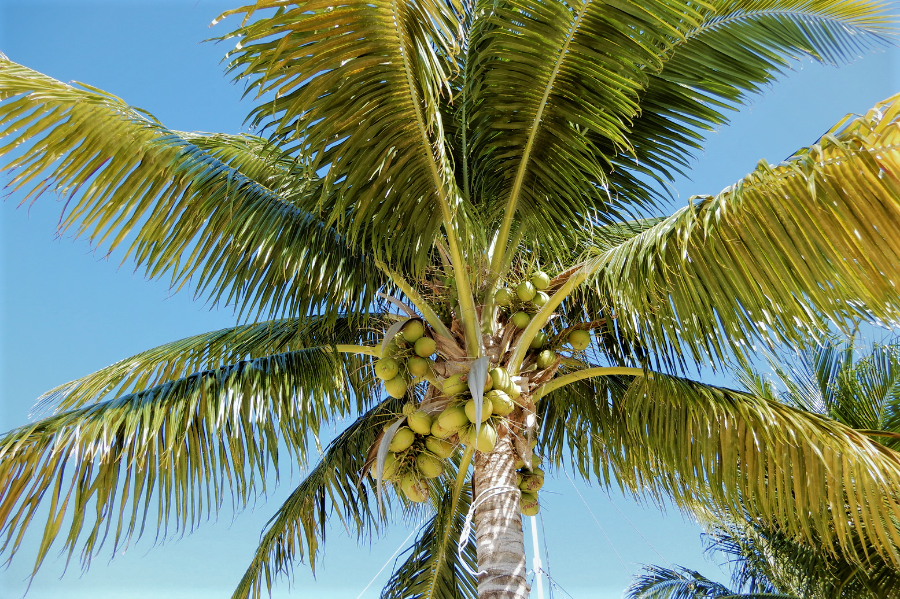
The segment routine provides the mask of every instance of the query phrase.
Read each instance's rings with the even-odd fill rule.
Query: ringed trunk
[[[527,570],[522,523],[519,504],[521,494],[516,487],[516,477],[515,466],[516,454],[511,435],[507,434],[499,438],[493,451],[487,454],[476,452],[474,460],[474,496],[476,501],[486,493],[490,493],[477,507],[473,519],[477,542],[478,584],[478,599],[527,599],[531,590],[526,580]]]

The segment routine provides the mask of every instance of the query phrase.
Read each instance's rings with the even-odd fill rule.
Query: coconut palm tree
[[[713,581],[690,569],[647,566],[635,579],[626,593],[627,599],[705,599],[709,597],[802,597],[808,599],[895,599],[900,597],[900,571],[893,562],[873,552],[862,565],[845,555],[825,552],[798,540],[777,527],[763,525],[742,513],[714,515],[708,550],[725,555],[732,570],[732,589]],[[785,391],[777,393],[770,379],[751,368],[738,371],[737,376],[754,394],[783,402],[809,412],[821,414],[854,428],[881,436],[885,444],[895,450],[900,446],[900,346],[895,342],[875,345],[861,358],[855,356],[857,349],[852,342],[842,344],[835,342],[800,352],[795,359],[769,360],[776,380]],[[866,548],[859,545],[854,551],[865,552]]]
[[[161,345],[47,392],[40,403],[53,413],[0,438],[0,548],[13,555],[39,514],[47,513],[35,570],[56,540],[87,564],[104,542],[118,548],[147,529],[189,528],[231,496],[238,506],[249,500],[286,453],[309,473],[273,516],[234,597],[258,596],[299,559],[314,565],[328,515],[334,514],[361,536],[379,529],[393,510],[426,510],[431,517],[383,593],[391,597],[523,597],[528,594],[520,512],[534,513],[543,479],[533,447],[555,468],[570,459],[582,477],[696,510],[737,509],[861,562],[855,542],[897,561],[900,461],[866,433],[761,397],[683,378],[690,365],[720,365],[760,344],[797,343],[859,319],[896,324],[900,305],[893,276],[900,252],[900,156],[897,151],[900,98],[891,98],[862,116],[852,116],[780,165],[763,165],[717,195],[698,196],[668,217],[664,183],[685,167],[707,131],[801,56],[836,64],[888,39],[888,18],[869,0],[682,2],[453,1],[332,2],[268,0],[227,13],[245,15],[228,67],[260,101],[249,117],[259,136],[185,133],[168,129],[150,114],[92,86],[64,84],[7,60],[0,62],[0,120],[14,188],[35,197],[50,189],[71,199],[61,224],[133,259],[146,273],[234,307],[246,324]],[[312,463],[322,425],[345,418],[351,422]]]

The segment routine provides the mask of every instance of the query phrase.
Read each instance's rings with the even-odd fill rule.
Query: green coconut
[[[400,464],[397,459],[395,454],[391,452],[388,452],[385,458],[382,473],[382,480],[389,480],[395,476]],[[375,480],[377,477],[377,461],[371,463],[369,471],[370,476]]]
[[[494,389],[506,389],[511,381],[508,373],[503,367],[496,367],[491,369],[489,373],[492,381],[492,385]]]
[[[405,341],[409,343],[414,343],[424,335],[424,327],[421,321],[417,320],[408,321],[401,330],[401,334]]]
[[[398,375],[384,383],[385,389],[390,396],[396,398],[401,398],[406,395],[407,387],[408,385],[406,379],[402,376]]]
[[[483,423],[479,428],[477,439],[474,440],[475,426],[471,425],[468,430],[466,435],[468,444],[474,445],[477,450],[484,453],[492,451],[496,444],[497,440],[497,433],[495,428],[488,423]]]
[[[512,323],[516,328],[521,329],[525,329],[528,325],[531,319],[531,315],[521,311],[513,314],[510,319]]]
[[[401,488],[404,494],[410,501],[418,503],[424,502],[428,497],[428,483],[418,479],[413,474],[407,474],[401,481]]]
[[[506,288],[499,288],[495,294],[495,304],[502,306],[506,306],[510,304],[511,299],[511,295],[510,291]]]
[[[399,364],[394,358],[382,358],[375,363],[375,373],[378,378],[386,381],[394,378],[399,372]]]
[[[492,415],[492,403],[486,394],[482,399],[481,423],[485,421]],[[476,408],[477,404],[474,398],[466,402],[464,410],[467,417],[470,422],[476,422]]]
[[[462,380],[462,374],[454,374],[443,381],[442,388],[443,393],[448,396],[451,396],[468,391],[468,385],[467,381]]]
[[[522,473],[518,472],[516,472],[516,487],[520,487],[523,480]]]
[[[531,301],[534,297],[537,291],[534,285],[529,281],[523,281],[517,286],[516,291],[517,296],[523,301]]]
[[[549,275],[542,271],[538,271],[533,274],[531,278],[531,282],[537,290],[543,290],[548,288],[551,280]]]
[[[542,291],[538,291],[535,295],[533,299],[531,300],[534,305],[538,307],[542,307],[548,302],[550,298],[548,294]]]
[[[523,492],[520,501],[520,510],[523,515],[528,516],[535,516],[539,511],[539,505],[537,495],[536,493],[527,492]]]
[[[426,375],[430,369],[431,361],[426,358],[418,357],[411,357],[407,363],[407,369],[411,375],[419,377]]]
[[[412,445],[415,439],[415,435],[411,429],[407,427],[401,427],[395,433],[388,446],[389,450],[395,453],[404,451]]]
[[[489,392],[486,396],[490,401],[492,406],[492,415],[505,416],[509,414],[515,409],[515,405],[509,395],[503,391],[498,389],[496,389]]]
[[[521,396],[521,388],[514,382],[510,381],[509,386],[504,389],[508,396],[514,401]]]
[[[557,357],[557,355],[554,351],[550,350],[542,350],[538,356],[536,364],[539,369],[543,369],[548,367],[553,364]]]
[[[544,472],[539,468],[535,468],[531,473],[523,474],[521,484],[519,484],[520,489],[527,491],[534,492],[538,491],[544,485]]]
[[[435,353],[436,349],[436,342],[432,339],[428,337],[422,337],[416,341],[414,347],[414,351],[419,357],[426,358]]]
[[[425,448],[439,458],[446,459],[450,457],[453,454],[455,447],[452,443],[433,436],[428,436],[425,441]]]
[[[419,473],[426,479],[436,478],[442,474],[444,469],[442,461],[435,457],[426,453],[420,453],[416,458],[416,465]]]
[[[431,427],[433,422],[433,418],[424,412],[420,411],[416,411],[408,416],[407,421],[408,426],[416,433],[422,435],[429,435],[431,432]]]
[[[431,435],[439,439],[444,439],[453,435],[456,431],[447,429],[442,426],[436,418],[432,425],[431,431]],[[426,440],[426,446],[427,444],[427,438]]]
[[[402,411],[403,415],[408,416],[417,410],[415,403],[408,402],[403,406]]]
[[[456,431],[465,426],[470,422],[466,414],[465,409],[461,406],[453,406],[445,409],[438,417],[438,421],[445,430]]]
[[[585,349],[590,345],[591,339],[590,332],[583,330],[575,330],[570,333],[567,338],[568,343],[577,351],[581,351]]]
[[[540,330],[535,336],[533,340],[531,341],[530,346],[531,349],[538,349],[542,347],[546,343],[547,337],[546,333]]]

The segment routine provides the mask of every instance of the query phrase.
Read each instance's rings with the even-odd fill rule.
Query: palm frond
[[[625,599],[800,599],[793,595],[774,593],[737,593],[721,584],[709,579],[698,572],[682,567],[672,569],[652,565],[643,567],[643,572],[635,577],[625,594]]]
[[[362,538],[374,534],[383,521],[374,498],[367,490],[367,485],[362,480],[369,450],[386,424],[396,419],[404,400],[388,398],[358,418],[329,444],[319,462],[291,494],[268,523],[252,561],[233,594],[233,599],[258,598],[263,594],[263,585],[271,593],[275,580],[280,576],[290,577],[295,563],[307,559],[314,571],[316,556],[324,539],[328,515],[335,513],[346,527]]]
[[[466,484],[457,502],[453,503],[453,488],[447,488],[434,516],[421,531],[413,546],[407,550],[408,556],[396,570],[382,591],[381,599],[474,599],[478,597],[477,581],[470,571],[475,571],[477,566],[476,546],[474,533],[470,533],[470,540],[461,558],[457,551],[457,544],[460,539],[471,500],[471,488]]]
[[[299,197],[319,193],[320,182],[301,173],[281,174],[287,160],[279,150],[262,147],[250,137],[185,134],[167,129],[146,112],[130,106],[114,96],[88,86],[72,87],[4,59],[0,61],[0,138],[6,138],[0,156],[26,149],[6,164],[14,172],[9,187],[27,193],[24,202],[49,190],[69,196],[70,210],[61,217],[60,228],[71,228],[111,251],[126,243],[125,258],[131,256],[149,277],[169,276],[174,289],[191,282],[200,296],[271,314],[307,314],[315,308],[326,312],[365,311],[384,277],[366,263],[366,256],[314,215],[298,208]],[[250,177],[219,159],[248,168]],[[265,186],[264,182],[280,184],[278,190]]]
[[[754,172],[716,196],[694,197],[688,207],[613,249],[597,250],[584,269],[593,274],[598,295],[607,299],[627,337],[639,338],[667,367],[691,359],[698,363],[724,361],[729,350],[739,354],[758,340],[804,344],[810,333],[823,336],[826,318],[849,329],[859,318],[890,323],[897,322],[900,304],[893,278],[900,256],[900,246],[890,232],[900,225],[900,151],[900,96],[880,104],[864,117],[848,118],[815,144],[776,167],[760,164]]]
[[[152,503],[156,503],[158,537],[165,537],[172,523],[176,532],[189,530],[207,514],[218,510],[229,493],[236,508],[253,498],[258,484],[265,493],[267,476],[278,473],[279,443],[285,443],[297,464],[304,464],[310,446],[323,424],[350,411],[350,399],[340,362],[330,350],[318,348],[300,350],[244,361],[214,370],[200,372],[159,386],[64,413],[18,428],[0,437],[0,550],[14,555],[42,503],[49,509],[35,565],[36,572],[55,539],[65,533],[64,551],[69,561],[80,542],[82,567],[86,567],[108,537],[116,549],[144,531]],[[64,517],[72,517],[67,532],[63,531]]]
[[[313,317],[265,321],[204,333],[161,345],[124,359],[97,371],[49,390],[38,399],[38,411],[51,408],[57,412],[99,401],[111,394],[122,395],[141,392],[153,387],[180,379],[196,372],[220,368],[245,360],[251,360],[275,354],[315,348],[326,351],[338,344],[375,343],[375,329],[366,328],[375,321],[365,317],[342,317],[333,322],[329,317]],[[359,357],[352,354],[341,354],[336,357],[344,372],[344,377],[353,389],[358,411],[372,402],[371,374]]]
[[[852,61],[861,53],[890,43],[891,21],[885,13],[886,6],[870,0],[714,0],[700,9],[703,19],[672,47],[661,70],[647,72],[648,81],[640,96],[641,113],[626,135],[634,151],[619,153],[612,162],[617,168],[610,176],[612,187],[625,195],[648,193],[646,184],[627,178],[633,174],[663,181],[670,180],[689,166],[692,151],[702,149],[706,133],[728,122],[726,111],[736,109],[790,68],[791,62],[804,57],[835,65]],[[594,142],[608,155],[615,148],[601,138]]]
[[[443,220],[442,207],[454,203],[453,176],[444,144],[438,105],[440,96],[447,93],[448,58],[456,53],[458,26],[450,4],[433,0],[377,3],[351,2],[342,4],[273,0],[227,12],[246,15],[244,26],[231,34],[241,40],[230,56],[229,69],[258,96],[274,91],[275,98],[258,105],[249,116],[253,124],[269,131],[273,142],[289,144],[290,151],[313,157],[312,171],[327,169],[320,194],[310,199],[307,209],[325,216],[327,224],[338,227],[353,242],[373,251],[388,262],[416,263],[423,266]],[[260,9],[277,9],[273,14],[259,17]]]

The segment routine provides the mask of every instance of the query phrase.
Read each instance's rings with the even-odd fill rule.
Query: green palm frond
[[[469,542],[460,558],[457,549],[457,544],[461,536],[471,500],[471,486],[465,485],[458,501],[454,503],[454,490],[448,487],[434,516],[421,531],[413,546],[408,549],[408,556],[395,572],[382,590],[381,599],[469,599],[478,597],[476,578],[469,572],[477,569],[475,534],[471,532]]]
[[[238,326],[200,334],[161,345],[124,359],[88,375],[61,385],[44,393],[38,400],[39,412],[51,407],[54,411],[66,410],[99,401],[111,394],[120,395],[135,393],[188,376],[195,372],[216,369],[245,360],[250,360],[275,354],[315,348],[327,350],[338,344],[375,344],[377,340],[373,329],[365,327],[375,321],[366,317],[340,317],[333,323],[331,318],[316,316],[300,319],[283,319]],[[351,386],[359,411],[372,402],[372,374],[358,355],[341,353],[337,358],[344,371],[344,377]]]
[[[900,151],[900,98],[894,97],[878,105],[865,116],[846,119],[815,144],[776,167],[760,164],[754,172],[714,197],[694,197],[688,207],[613,249],[596,250],[584,270],[593,274],[596,291],[618,315],[617,324],[627,337],[638,338],[668,365],[690,358],[697,362],[724,361],[730,349],[739,354],[758,340],[806,343],[808,334],[823,334],[823,317],[850,327],[858,318],[896,323],[900,303],[892,277],[900,258],[900,245],[890,232],[900,225]]]
[[[725,111],[737,108],[790,68],[790,63],[805,56],[829,64],[849,63],[861,53],[889,43],[891,19],[885,15],[885,6],[868,0],[715,0],[704,9],[702,21],[675,44],[660,72],[647,72],[648,81],[640,96],[641,115],[634,120],[627,137],[635,151],[616,155],[614,162],[617,168],[610,176],[614,188],[626,195],[647,193],[647,185],[625,178],[633,172],[665,181],[689,166],[692,151],[702,149],[706,133],[728,122]],[[602,139],[594,139],[595,143],[608,155],[616,148]]]
[[[366,482],[362,479],[370,448],[385,425],[395,420],[402,407],[403,400],[389,398],[359,417],[329,444],[319,462],[292,493],[268,523],[252,561],[233,594],[233,599],[258,598],[263,595],[263,585],[271,593],[275,580],[280,576],[290,577],[295,563],[307,559],[314,571],[316,556],[324,539],[328,516],[334,512],[346,527],[362,538],[374,534],[382,522],[374,496],[368,494]]]
[[[703,21],[693,5],[674,6],[664,0],[644,2],[639,6],[593,2],[510,0],[494,4],[492,13],[475,32],[470,55],[472,74],[468,76],[472,138],[470,153],[477,178],[475,186],[503,224],[499,238],[504,245],[514,215],[544,242],[566,246],[568,231],[582,229],[587,222],[614,223],[633,206],[619,204],[605,187],[612,154],[603,154],[591,137],[597,135],[620,152],[631,148],[627,135],[630,122],[639,112],[638,95],[648,82],[646,71],[661,70],[665,51]]]
[[[279,443],[284,443],[296,461],[302,465],[321,425],[350,411],[350,399],[340,361],[327,348],[300,350],[243,361],[219,369],[201,372],[132,394],[56,415],[11,431],[0,438],[0,550],[15,554],[41,503],[50,508],[35,565],[36,572],[57,536],[65,535],[64,551],[70,560],[81,539],[81,560],[85,568],[109,535],[115,548],[143,532],[152,502],[156,505],[161,536],[173,521],[177,532],[189,530],[208,513],[220,509],[225,496],[231,494],[235,505],[244,505],[255,494],[258,483],[264,493],[266,476],[277,473]],[[72,518],[67,532],[63,531],[64,517]]]
[[[5,137],[0,156],[26,149],[6,164],[14,172],[9,189],[29,192],[24,201],[48,190],[67,195],[72,206],[60,222],[61,228],[72,228],[111,250],[128,243],[126,253],[145,269],[148,277],[170,276],[172,286],[178,288],[191,281],[199,294],[246,309],[277,313],[305,314],[314,309],[336,312],[366,310],[383,279],[379,271],[368,266],[365,255],[315,216],[298,208],[298,195],[319,194],[319,181],[302,176],[287,182],[276,172],[285,166],[285,158],[273,158],[275,150],[256,145],[252,138],[206,136],[169,131],[151,116],[96,88],[69,86],[0,57],[0,139]],[[254,177],[249,177],[216,157],[248,167]],[[280,182],[284,197],[261,181]]]
[[[643,572],[635,577],[630,587],[626,590],[625,599],[800,599],[793,595],[774,593],[738,593],[721,584],[711,580],[696,571],[681,567],[670,569],[652,565],[644,567]]]
[[[342,4],[272,0],[230,11],[226,14],[246,14],[245,25],[232,34],[241,40],[230,56],[229,69],[259,95],[274,91],[275,99],[257,105],[250,117],[253,124],[269,131],[271,139],[313,159],[312,170],[328,169],[319,195],[309,198],[308,210],[325,215],[327,224],[339,227],[354,244],[360,244],[392,262],[417,262],[422,267],[432,246],[446,209],[454,202],[453,176],[444,144],[438,105],[441,94],[448,94],[449,58],[457,52],[458,23],[450,4],[432,0],[374,3],[356,1]],[[259,17],[259,9],[278,9],[274,14]]]

